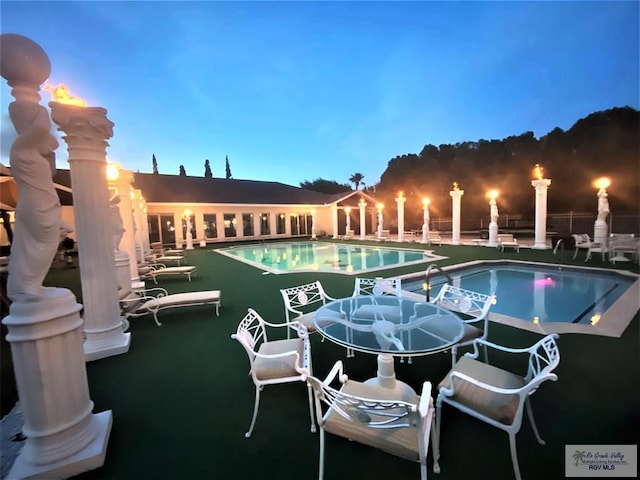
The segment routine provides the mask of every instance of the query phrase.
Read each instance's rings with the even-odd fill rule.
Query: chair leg
[[[442,401],[439,395],[436,401],[436,412],[434,423],[432,426],[431,434],[433,457],[433,471],[436,473],[440,473],[440,467],[439,463],[440,453],[440,435],[441,419]]]
[[[324,460],[325,440],[324,429],[322,426],[320,429],[320,442],[319,465],[319,480],[323,480],[324,470]]]
[[[316,425],[314,413],[314,399],[312,387],[308,384],[307,383],[308,393],[308,397],[310,414],[311,424],[311,432],[314,433],[316,432]]]
[[[518,462],[517,456],[516,441],[515,432],[509,432],[510,447],[513,467],[516,480],[521,480],[521,477]]]
[[[260,391],[261,391],[263,387],[261,386],[256,385],[256,393],[255,398],[253,415],[249,430],[245,433],[245,437],[248,438],[251,436],[256,420],[259,406],[260,396]]]
[[[453,345],[451,349],[452,363],[452,368],[454,367],[457,360],[457,345]]]
[[[539,444],[544,445],[545,445],[545,441],[542,439],[540,435],[536,424],[534,418],[531,404],[529,399],[527,398],[525,402],[525,404],[527,411],[528,416],[534,433],[537,440]]]

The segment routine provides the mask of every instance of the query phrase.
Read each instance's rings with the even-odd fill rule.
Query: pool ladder
[[[430,303],[430,280],[431,270],[435,269],[445,276],[448,284],[452,285],[453,281],[450,275],[437,264],[433,263],[428,266],[425,272],[425,289],[426,301]]]

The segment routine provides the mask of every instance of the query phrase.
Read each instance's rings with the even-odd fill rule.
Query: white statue
[[[16,241],[12,244],[7,289],[8,296],[13,300],[31,300],[46,293],[42,283],[57,252],[60,239],[61,217],[61,208],[52,177],[55,172],[55,156],[54,151],[58,146],[58,142],[50,133],[50,121],[47,110],[36,102],[18,100],[9,105],[9,114],[18,135],[11,148],[10,155],[11,171],[18,187],[19,197],[16,207],[14,237]]]
[[[499,214],[498,215],[498,210],[496,200],[492,198],[490,201],[490,219],[492,223],[497,223]]]
[[[598,211],[597,220],[604,222],[610,212],[609,207],[608,199],[608,195],[604,189],[600,189],[598,193]]]
[[[10,149],[10,162],[12,173],[18,188],[19,197],[15,214],[14,240],[10,254],[7,294],[14,301],[33,301],[48,293],[54,293],[55,289],[45,289],[42,284],[58,249],[61,229],[61,208],[52,177],[55,172],[55,150],[59,144],[50,132],[51,122],[47,111],[40,103],[39,86],[49,77],[51,69],[50,61],[42,48],[27,37],[16,34],[1,34],[2,54],[0,61],[0,73],[12,89],[11,94],[17,99],[9,105],[9,115],[18,136]]]

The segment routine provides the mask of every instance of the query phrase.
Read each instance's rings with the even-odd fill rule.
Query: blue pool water
[[[526,264],[483,264],[448,271],[454,285],[487,294],[495,293],[498,302],[492,307],[492,312],[536,323],[548,322],[593,323],[635,282],[635,278],[613,272],[590,271]],[[424,294],[425,277],[403,280],[403,290]],[[432,276],[430,296],[435,297],[446,280],[442,274]]]
[[[354,274],[370,271],[424,262],[436,257],[431,257],[422,250],[417,250],[370,246],[363,246],[352,244],[337,244],[321,242],[292,242],[290,243],[272,243],[244,245],[215,250],[218,252],[272,273],[286,273],[315,271],[348,274]]]

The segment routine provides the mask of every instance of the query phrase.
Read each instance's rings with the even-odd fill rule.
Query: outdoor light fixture
[[[534,180],[542,180],[544,177],[544,171],[543,167],[539,164],[535,164],[535,165],[532,171],[532,176]]]
[[[594,181],[594,186],[600,190],[606,190],[611,184],[611,180],[607,177],[601,177]]]
[[[110,182],[114,182],[118,180],[120,173],[120,169],[118,165],[114,163],[107,163],[106,169],[107,176],[107,180]]]

